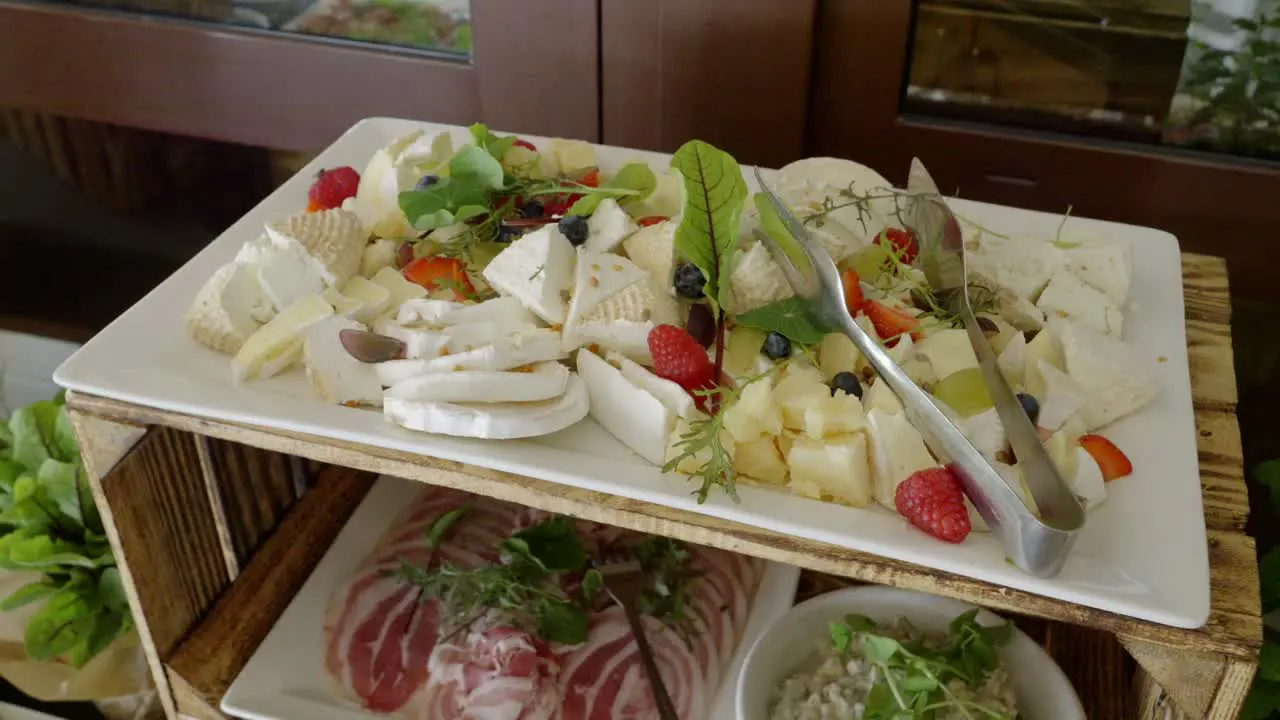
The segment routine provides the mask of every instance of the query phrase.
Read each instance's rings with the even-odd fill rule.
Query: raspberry
[[[944,541],[954,543],[962,542],[970,532],[971,528],[962,487],[957,477],[947,468],[931,468],[915,472],[899,485],[895,494],[895,504],[898,512],[918,528]]]
[[[341,207],[344,200],[357,194],[360,178],[359,174],[351,167],[344,166],[328,170],[321,170],[308,193],[309,202],[308,211],[314,211],[327,210]]]
[[[654,371],[658,376],[676,383],[692,394],[699,390],[707,390],[715,387],[715,369],[702,345],[685,329],[672,325],[659,325],[648,334],[648,345],[654,361]]]

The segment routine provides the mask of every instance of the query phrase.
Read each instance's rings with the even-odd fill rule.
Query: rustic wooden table
[[[1237,717],[1254,675],[1262,636],[1255,545],[1244,532],[1248,504],[1235,411],[1236,395],[1230,329],[1230,307],[1225,262],[1216,258],[1186,254],[1183,263],[1188,340],[1212,584],[1212,613],[1205,627],[1194,630],[1167,627],[903,563],[691,513],[518,476],[385,449],[218,421],[75,393],[67,397],[76,432],[168,717],[223,718],[217,709],[223,693],[274,624],[379,473],[455,487],[551,511],[795,564],[807,570],[800,593],[807,596],[854,580],[910,588],[953,597],[1013,615],[1065,667],[1094,720],[1163,719],[1177,716],[1223,720]]]

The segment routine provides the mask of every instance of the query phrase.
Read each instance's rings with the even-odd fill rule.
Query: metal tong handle
[[[646,634],[640,614],[633,603],[621,603],[640,652],[646,677],[650,685],[660,720],[681,720],[672,701],[662,678]]]
[[[854,321],[843,301],[843,285],[834,261],[812,241],[803,225],[764,181],[759,169],[755,168],[757,181],[790,234],[796,240],[814,274],[813,278],[804,278],[785,251],[766,232],[757,235],[765,245],[798,295],[811,301],[822,316],[847,335],[902,403],[909,419],[920,432],[931,451],[949,464],[963,482],[974,505],[998,536],[1011,562],[1031,575],[1050,577],[1059,573],[1074,533],[1050,533],[1049,542],[1025,543],[1024,538],[1045,528],[1013,490],[964,435],[938,407],[927,393],[913,382],[882,346]]]

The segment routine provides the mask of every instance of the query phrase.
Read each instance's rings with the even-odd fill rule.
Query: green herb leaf
[[[545,639],[554,642],[573,645],[584,642],[588,637],[589,621],[587,610],[567,601],[553,601],[549,600],[539,604],[536,615],[538,634]]]
[[[587,553],[577,533],[572,519],[565,517],[555,517],[532,526],[513,535],[511,539],[522,543],[529,556],[537,560],[542,567],[550,572],[574,572],[583,568],[587,561]]]
[[[605,586],[602,574],[596,568],[590,568],[584,574],[581,583],[581,595],[589,602],[595,599],[597,595],[604,590]]]
[[[705,142],[694,140],[683,145],[673,156],[672,167],[682,174],[685,190],[685,206],[675,237],[675,246],[678,252],[700,269],[706,279],[705,294],[715,311],[725,304],[731,291],[728,278],[738,237],[740,216],[748,193],[739,165],[732,156]]]
[[[488,191],[482,181],[475,178],[463,178],[447,177],[440,179],[437,183],[422,190],[404,191],[398,197],[399,206],[412,226],[418,230],[427,231],[454,224],[457,220],[455,213],[464,207],[487,207],[489,202]]]
[[[794,296],[773,302],[737,316],[736,321],[738,325],[755,328],[767,332],[778,332],[794,342],[803,345],[816,345],[831,330],[815,316],[807,301]]]
[[[853,640],[855,635],[853,628],[849,625],[842,622],[834,621],[829,624],[829,630],[833,645],[838,652],[845,653],[851,649]]]
[[[78,477],[80,468],[78,464],[60,461],[50,458],[40,466],[37,478],[42,488],[44,496],[54,503],[59,512],[79,523],[82,519]]]
[[[25,633],[25,646],[28,656],[37,661],[51,660],[69,651],[91,633],[96,623],[95,613],[99,609],[92,596],[77,589],[64,588],[50,596],[46,605],[29,619]]]
[[[118,612],[103,612],[95,615],[92,630],[74,647],[68,652],[67,656],[70,663],[77,668],[83,667],[87,662],[107,648],[114,640],[128,630],[128,615]]]
[[[8,612],[37,602],[51,595],[58,590],[58,586],[47,581],[40,581],[27,584],[15,591],[0,602],[0,612]]]
[[[902,647],[899,642],[888,637],[868,634],[863,636],[863,654],[873,662],[887,664]]]
[[[434,520],[426,533],[429,545],[433,548],[439,548],[449,532],[458,521],[471,512],[472,505],[464,505],[450,511],[443,513]]]
[[[36,569],[49,569],[64,565],[88,568],[96,567],[100,562],[80,554],[75,546],[68,543],[53,540],[47,535],[38,535],[33,537],[27,537],[16,541],[9,546],[9,562],[16,567]]]
[[[496,160],[501,161],[507,152],[514,144],[517,139],[515,136],[499,136],[491,132],[485,124],[477,123],[470,126],[469,130],[476,145],[482,148]]]
[[[14,484],[23,471],[23,467],[15,461],[10,459],[0,459],[0,492],[7,494],[12,494]]]
[[[128,613],[129,608],[121,577],[117,567],[109,567],[103,571],[99,579],[98,586],[99,595],[104,606],[112,610]]]
[[[599,189],[606,190],[614,189],[631,191],[635,194],[628,195],[619,203],[626,207],[640,203],[651,194],[656,186],[656,177],[647,163],[628,163],[620,169],[617,174],[602,183]],[[594,213],[599,204],[607,195],[606,193],[590,193],[584,195],[568,209],[567,214],[574,215],[589,216]]]
[[[878,623],[868,616],[857,614],[849,614],[845,616],[844,622],[855,632],[864,633],[876,632],[878,629]]]
[[[69,417],[64,405],[56,402],[58,409],[54,430],[52,445],[57,459],[67,462],[78,462],[80,455],[78,446]]]
[[[476,146],[463,146],[449,162],[450,178],[458,182],[466,182],[471,183],[485,190],[498,190],[504,187],[504,172],[498,159],[488,152]]]
[[[454,216],[454,221],[459,223],[464,222],[473,218],[485,215],[490,212],[489,208],[479,205],[464,205],[456,210],[453,214]]]
[[[13,460],[32,470],[38,469],[45,460],[59,455],[54,443],[58,415],[61,407],[50,401],[40,401],[19,409],[10,418],[9,425],[12,435]]]

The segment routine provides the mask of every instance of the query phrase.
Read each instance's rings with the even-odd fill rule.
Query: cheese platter
[[[56,380],[70,389],[170,410],[416,453],[711,515],[1165,624],[1198,628],[1209,614],[1208,567],[1189,382],[1177,241],[1160,231],[948,199],[964,224],[976,283],[990,293],[985,318],[1004,370],[1090,516],[1065,567],[1055,579],[1032,578],[1009,565],[939,463],[856,352],[799,309],[750,230],[777,231],[751,195],[757,188],[732,157],[696,140],[672,156],[553,139],[386,119],[364,120],[60,368]],[[851,309],[1019,490],[1018,474],[960,331],[918,281],[912,239],[895,219],[906,196],[872,170],[847,161],[816,157],[764,174],[852,278]],[[939,493],[947,497],[915,513],[913,500]]]

